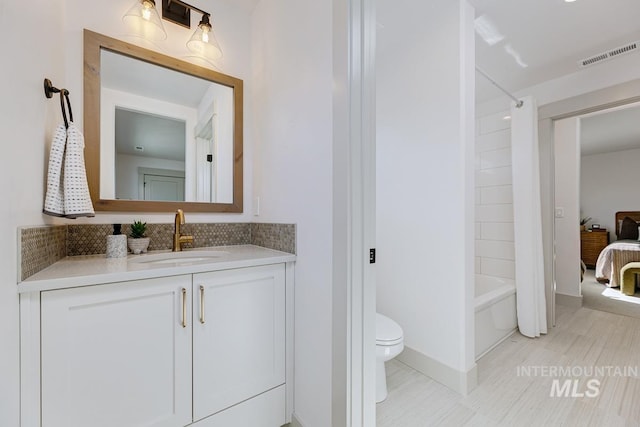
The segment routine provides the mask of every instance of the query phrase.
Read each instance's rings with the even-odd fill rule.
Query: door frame
[[[630,81],[561,100],[540,106],[538,110],[541,171],[541,185],[544,257],[545,271],[545,289],[547,296],[547,316],[549,325],[555,326],[556,285],[555,264],[556,255],[555,248],[555,220],[554,215],[555,201],[555,183],[553,177],[555,173],[554,142],[554,121],[579,116],[640,101],[640,79]]]
[[[375,403],[375,268],[369,261],[370,249],[375,247],[375,55],[376,23],[375,0],[333,0],[333,64],[334,86],[333,109],[333,278],[332,299],[333,310],[332,343],[332,427],[375,425],[376,410]]]

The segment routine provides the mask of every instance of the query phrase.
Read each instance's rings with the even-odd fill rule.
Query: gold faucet
[[[172,251],[182,251],[182,245],[185,243],[193,243],[193,235],[182,235],[180,229],[181,225],[185,224],[185,220],[184,213],[182,209],[177,209],[175,216],[175,222]]]

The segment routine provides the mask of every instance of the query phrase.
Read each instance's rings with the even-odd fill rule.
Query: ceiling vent
[[[579,66],[583,68],[599,63],[606,61],[619,56],[637,51],[640,44],[640,42],[633,42],[626,45],[609,50],[579,61],[578,62]]]

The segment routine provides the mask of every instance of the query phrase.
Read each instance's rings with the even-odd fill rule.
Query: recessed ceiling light
[[[565,2],[571,3],[569,2],[574,2],[577,0],[565,0]]]

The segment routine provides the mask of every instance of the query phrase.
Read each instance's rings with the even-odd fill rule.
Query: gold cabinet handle
[[[187,290],[183,287],[181,291],[182,295],[182,327],[186,329],[187,323],[187,317],[186,319],[187,313]]]
[[[203,324],[205,323],[205,290],[204,286],[200,285],[200,323]]]

